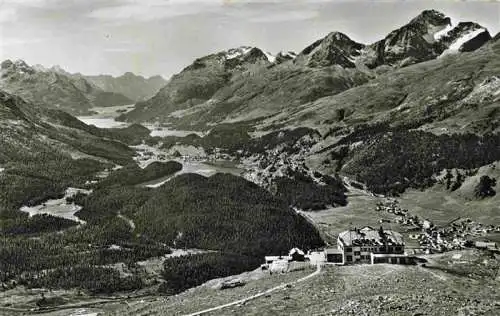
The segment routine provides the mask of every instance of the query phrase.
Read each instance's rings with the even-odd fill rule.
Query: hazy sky
[[[430,1],[422,0],[379,1],[369,0],[246,0],[32,0],[0,0],[0,59],[23,59],[32,64],[40,63],[45,66],[60,65],[68,71],[89,74],[108,73],[116,75],[129,71],[148,76],[158,74],[168,77],[188,65],[196,58],[214,52],[243,45],[252,45],[273,53],[283,50],[299,51],[309,44],[332,31],[344,32],[353,39],[365,43],[371,43],[383,37],[390,31],[403,25],[423,10],[432,8],[441,11],[456,21],[476,21],[489,29],[492,36],[500,31],[500,3],[495,1],[453,0]]]

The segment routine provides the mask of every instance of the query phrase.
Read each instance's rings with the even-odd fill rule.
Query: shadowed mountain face
[[[333,32],[305,48],[297,55],[289,53],[272,56],[257,48],[242,47],[202,57],[176,75],[151,99],[137,103],[134,110],[122,116],[122,120],[138,122],[143,121],[159,121],[183,128],[206,129],[211,125],[223,122],[232,122],[253,120],[259,121],[283,113],[294,116],[304,112],[310,102],[335,95],[370,82],[381,75],[394,72],[399,77],[398,68],[455,55],[460,53],[475,51],[491,40],[489,32],[477,23],[465,22],[453,25],[450,18],[435,10],[426,10],[405,25],[387,35],[384,39],[369,45],[355,42],[343,33]],[[302,119],[314,117],[314,112],[309,112],[296,120],[297,125]],[[356,103],[344,105],[348,113]],[[336,117],[324,117],[326,122]]]
[[[81,114],[88,113],[93,106],[110,106],[130,104],[134,102],[123,95],[112,92],[107,92],[90,83],[81,76],[73,76],[58,67],[48,69],[41,66],[31,66],[21,60],[14,61],[6,60],[1,64],[0,75],[0,87],[4,90],[22,97],[33,104],[42,106],[48,108],[60,109],[73,114]]]

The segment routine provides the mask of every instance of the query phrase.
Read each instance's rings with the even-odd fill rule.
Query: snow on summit
[[[246,46],[241,46],[241,47],[230,49],[227,51],[226,55],[226,59],[232,59],[237,58],[246,54],[252,49],[252,47]]]
[[[446,50],[440,55],[443,56],[448,54],[457,53],[458,53],[463,44],[464,44],[473,39],[481,33],[486,31],[486,29],[482,28],[478,28],[480,29],[473,30],[465,34],[457,39],[449,46],[447,50]]]
[[[264,52],[265,55],[269,62],[274,63],[276,59],[276,56],[271,54],[272,53],[266,52]]]
[[[438,31],[433,34],[434,40],[438,41],[449,33],[456,25],[452,23],[442,29]]]

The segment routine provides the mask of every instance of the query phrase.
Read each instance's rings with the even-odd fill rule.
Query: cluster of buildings
[[[459,218],[443,226],[439,227],[432,224],[422,228],[422,232],[416,235],[418,241],[422,249],[426,250],[426,252],[442,252],[452,250],[458,250],[470,247],[475,247],[483,250],[482,244],[489,244],[488,250],[498,250],[495,242],[474,242],[471,240],[484,238],[488,233],[500,233],[500,226],[486,225],[473,221],[468,218]]]
[[[420,249],[428,253],[463,249],[467,247],[473,247],[476,245],[471,240],[482,238],[491,233],[500,233],[500,226],[488,225],[484,225],[467,218],[462,218],[458,217],[444,225],[438,226],[431,222],[430,220],[421,218],[415,215],[410,215],[407,209],[402,209],[396,200],[388,199],[387,201],[377,203],[376,210],[391,213],[397,216],[395,222],[408,227],[408,230],[414,232],[408,237],[417,241]]]
[[[290,271],[291,267],[299,262],[310,265],[323,265],[375,264],[379,263],[400,264],[415,264],[423,260],[407,254],[405,250],[405,244],[402,234],[392,230],[376,229],[368,226],[359,229],[355,228],[342,232],[338,235],[336,247],[310,251],[306,254],[299,249],[293,248],[287,256],[266,256],[262,267],[271,271],[283,272]],[[408,226],[409,238],[415,240],[418,244],[417,249],[428,253],[462,249],[472,247],[500,253],[500,249],[495,242],[479,241],[472,241],[484,238],[487,233],[500,233],[500,226],[484,225],[466,218],[457,218],[441,226],[436,226],[429,220],[410,215],[408,210],[400,208],[396,200],[377,203],[376,210],[389,212],[397,216],[396,222]]]
[[[400,233],[382,228],[377,229],[367,226],[360,229],[350,229],[339,234],[337,240],[337,248],[328,248],[317,251],[311,251],[306,254],[302,251],[296,248],[292,249],[288,256],[266,256],[263,269],[268,269],[272,272],[285,272],[292,262],[306,262],[312,265],[324,264],[343,265],[362,263],[369,264],[385,263],[396,264],[416,264],[417,258],[405,254],[405,246],[403,238]]]

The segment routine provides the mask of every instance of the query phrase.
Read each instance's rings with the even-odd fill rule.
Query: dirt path
[[[116,216],[124,220],[128,223],[131,228],[132,232],[134,231],[136,227],[134,221],[129,218],[121,214],[119,214]]]
[[[263,296],[279,290],[283,289],[287,287],[298,283],[303,282],[318,275],[321,271],[321,265],[317,265],[316,271],[304,277],[292,282],[286,283],[280,285],[267,290],[245,298],[225,304],[186,315],[187,316],[194,316],[201,315],[219,310],[228,307],[243,304],[249,301]]]

